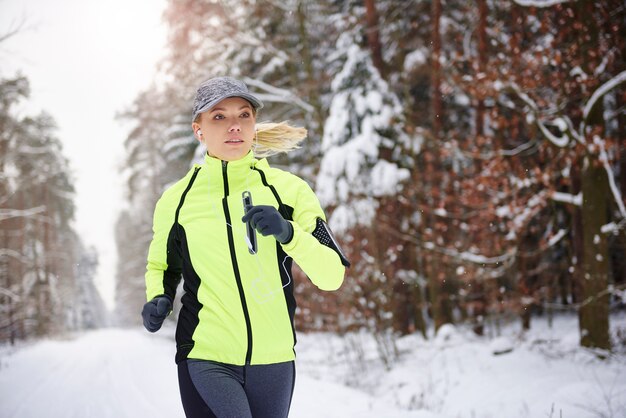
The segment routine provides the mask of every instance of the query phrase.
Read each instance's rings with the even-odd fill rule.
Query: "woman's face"
[[[211,109],[202,113],[199,121],[192,124],[192,128],[200,142],[206,146],[210,156],[226,161],[233,161],[244,157],[250,150],[254,139],[256,119],[252,106],[247,100],[237,97],[224,99]],[[199,128],[202,135],[197,134]]]

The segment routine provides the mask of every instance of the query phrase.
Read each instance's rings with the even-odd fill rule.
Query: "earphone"
[[[196,133],[198,136],[202,136],[202,132],[201,129],[198,129],[196,132]]]

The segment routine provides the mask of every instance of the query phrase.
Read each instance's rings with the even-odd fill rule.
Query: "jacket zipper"
[[[252,350],[252,334],[251,323],[248,309],[239,269],[235,251],[234,240],[232,228],[230,225],[232,225],[227,199],[229,192],[227,170],[228,161],[222,161],[222,169],[224,185],[224,195],[222,202],[224,212],[227,224],[228,224],[227,230],[229,246],[233,268],[242,306],[243,311],[246,324],[247,338],[247,348],[245,360],[246,365],[250,365]]]

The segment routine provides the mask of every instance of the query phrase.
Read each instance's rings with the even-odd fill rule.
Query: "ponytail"
[[[257,124],[253,150],[255,156],[261,158],[284,152],[289,152],[295,149],[299,148],[299,144],[307,137],[307,129],[300,127],[295,127],[290,125],[285,121],[278,123],[272,123],[266,122]]]

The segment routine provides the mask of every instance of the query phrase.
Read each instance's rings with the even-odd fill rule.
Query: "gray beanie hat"
[[[229,77],[217,77],[204,81],[197,90],[196,96],[194,101],[192,121],[195,121],[198,115],[209,110],[224,99],[232,97],[240,97],[250,102],[256,112],[263,107],[263,103],[257,98],[250,93],[245,83],[239,80]]]

